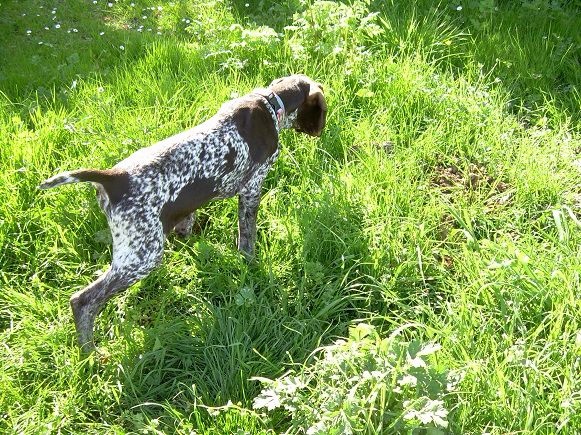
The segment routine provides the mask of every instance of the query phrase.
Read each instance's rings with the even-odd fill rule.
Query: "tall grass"
[[[23,0],[0,4],[0,168],[0,430],[9,433],[395,433],[578,433],[581,429],[581,357],[579,187],[580,19],[578,2],[426,1],[233,1],[195,2]],[[329,107],[327,128],[319,141],[290,132],[282,133],[281,156],[266,180],[259,220],[257,262],[248,264],[235,250],[236,200],[212,202],[200,211],[197,233],[186,241],[168,239],[163,266],[107,306],[96,322],[100,353],[84,360],[76,348],[68,298],[110,263],[107,225],[89,186],[75,185],[39,194],[37,183],[59,170],[110,166],[133,151],[209,118],[225,100],[297,71],[323,82]]]

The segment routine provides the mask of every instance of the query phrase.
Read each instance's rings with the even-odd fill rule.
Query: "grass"
[[[0,341],[0,430],[4,433],[306,433],[408,433],[573,434],[581,432],[580,198],[579,187],[581,48],[579,2],[520,1],[358,1],[347,3],[252,0],[199,2],[11,0],[0,3]],[[227,99],[298,71],[324,83],[329,109],[327,129],[319,140],[284,131],[281,156],[266,180],[259,220],[257,262],[247,264],[235,250],[236,200],[214,202],[201,209],[198,234],[185,241],[169,238],[162,267],[108,305],[96,322],[101,356],[83,359],[77,351],[68,298],[110,263],[107,225],[88,186],[76,185],[39,193],[38,182],[62,169],[111,166],[131,152],[206,119]]]

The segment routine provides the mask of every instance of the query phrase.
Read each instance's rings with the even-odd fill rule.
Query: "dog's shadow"
[[[182,409],[194,400],[209,406],[223,406],[228,400],[244,402],[257,395],[261,387],[259,383],[249,379],[255,376],[276,377],[289,357],[302,359],[317,346],[318,337],[305,331],[313,325],[309,319],[302,319],[302,324],[292,320],[283,308],[284,302],[268,264],[247,260],[232,247],[208,242],[194,237],[186,242],[170,241],[170,249],[162,267],[107,307],[97,327],[111,337],[103,337],[102,342],[105,346],[111,346],[110,355],[123,355],[121,361],[108,361],[109,369],[116,367],[116,375],[122,387],[121,402],[128,407],[139,406],[153,418],[162,415],[164,411],[154,407],[148,410],[144,403],[170,403]],[[107,333],[106,319],[113,319]]]
[[[148,403],[163,403],[182,409],[191,409],[193,402],[210,406],[224,406],[228,401],[241,402],[247,407],[263,386],[250,378],[257,376],[273,378],[279,376],[294,361],[305,361],[311,352],[333,336],[342,335],[349,320],[350,302],[343,283],[334,268],[343,266],[334,264],[341,255],[345,241],[331,232],[326,234],[328,225],[337,225],[336,217],[346,213],[345,204],[329,199],[326,203],[297,212],[298,231],[303,233],[289,250],[295,257],[281,261],[269,258],[269,247],[275,236],[267,231],[255,261],[246,260],[225,237],[218,242],[210,227],[207,242],[204,234],[182,241],[170,237],[163,265],[148,277],[106,307],[98,322],[97,331],[101,331],[103,345],[109,347],[111,358],[120,355],[121,360],[107,362],[104,371],[110,370],[121,386],[120,402],[125,409],[137,406],[153,418],[166,415],[166,408],[144,405]],[[353,228],[340,228],[359,239],[360,221],[340,219],[341,226],[353,222]],[[329,263],[315,261],[320,249],[325,249],[330,258]],[[314,217],[322,222],[314,226]]]
[[[112,318],[109,335],[119,335],[122,349],[111,349],[112,355],[121,350],[124,355],[122,381],[131,386],[125,399],[132,404],[158,400],[165,401],[179,393],[182,388],[190,388],[194,385],[205,401],[213,403],[226,392],[236,391],[233,385],[239,382],[245,361],[251,360],[254,344],[252,323],[246,311],[264,295],[247,292],[245,300],[243,296],[245,286],[250,289],[254,280],[261,280],[262,269],[255,264],[247,264],[234,249],[220,249],[194,236],[186,243],[171,239],[163,265],[105,309],[98,329],[104,326],[103,320]],[[107,346],[108,336],[101,341]],[[238,286],[242,291],[235,291]]]

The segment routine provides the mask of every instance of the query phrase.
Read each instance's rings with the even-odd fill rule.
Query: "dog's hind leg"
[[[84,353],[94,350],[93,336],[94,324],[95,319],[105,303],[114,295],[120,293],[131,285],[134,281],[123,279],[122,275],[110,268],[105,272],[95,281],[83,289],[73,294],[70,300],[71,307],[74,317],[77,334],[78,343]]]
[[[132,238],[116,236],[117,233],[113,232],[113,260],[110,268],[106,271],[95,281],[83,289],[72,295],[70,302],[74,317],[79,345],[84,352],[91,352],[94,348],[93,335],[95,318],[109,299],[125,290],[140,279],[146,276],[161,262],[163,255],[163,247],[164,237],[160,222],[149,234],[142,228],[125,228],[127,234],[132,234]]]

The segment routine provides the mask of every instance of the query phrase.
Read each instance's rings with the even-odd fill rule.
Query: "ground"
[[[418,1],[195,1],[11,0],[0,3],[0,334],[0,431],[8,433],[367,433],[577,433],[581,431],[580,197],[581,7],[578,1],[522,0]],[[68,298],[110,264],[110,236],[90,186],[78,184],[40,193],[36,185],[60,170],[109,167],[135,150],[208,119],[223,102],[290,73],[304,73],[323,84],[329,108],[327,127],[319,139],[284,131],[280,158],[265,183],[260,212],[256,262],[247,262],[236,250],[236,200],[214,202],[201,209],[195,235],[185,240],[169,237],[162,267],[107,305],[97,322],[98,354],[85,359],[77,348]]]

